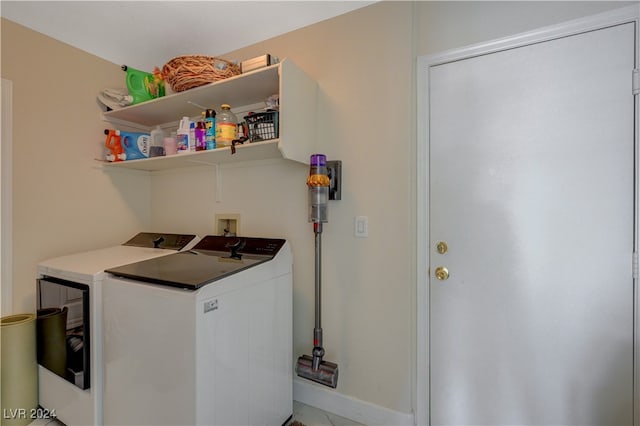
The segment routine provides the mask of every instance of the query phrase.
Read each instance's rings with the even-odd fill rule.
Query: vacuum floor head
[[[313,369],[313,357],[307,355],[303,355],[298,358],[296,365],[296,374],[299,376],[336,389],[338,377],[338,365],[334,363],[326,361],[321,361],[317,369]]]

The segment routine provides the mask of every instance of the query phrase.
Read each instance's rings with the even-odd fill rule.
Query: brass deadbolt
[[[436,248],[436,249],[439,254],[444,254],[448,251],[448,247],[446,243],[447,242],[441,241],[437,243]]]
[[[442,266],[440,266],[435,269],[435,277],[439,280],[443,281],[448,279],[449,277],[449,272],[447,268]]]

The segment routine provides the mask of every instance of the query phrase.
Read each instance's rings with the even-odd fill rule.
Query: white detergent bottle
[[[181,121],[177,130],[177,153],[182,154],[190,152],[189,149],[190,121],[188,117],[183,117]]]

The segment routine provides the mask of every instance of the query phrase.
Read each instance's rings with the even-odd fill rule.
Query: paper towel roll
[[[33,414],[38,406],[38,370],[36,358],[36,314],[18,314],[0,318],[0,363],[1,367],[0,376],[0,424],[8,426],[27,425],[33,420]]]

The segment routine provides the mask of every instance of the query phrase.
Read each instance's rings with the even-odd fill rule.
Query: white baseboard
[[[359,423],[372,426],[378,425],[383,426],[397,426],[414,425],[414,417],[412,413],[403,413],[379,406],[345,395],[333,390],[306,380],[298,379],[294,379],[293,384],[293,399],[304,404],[312,406],[338,415]]]

